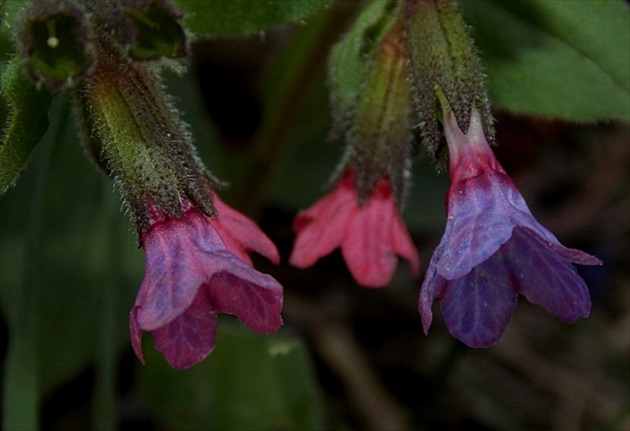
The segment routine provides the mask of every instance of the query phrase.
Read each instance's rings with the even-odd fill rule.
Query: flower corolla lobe
[[[405,227],[392,194],[388,180],[384,178],[378,184],[364,205],[360,206],[353,172],[349,168],[344,174],[335,190],[308,209],[300,213],[294,223],[297,236],[290,260],[291,264],[299,268],[305,268],[312,265],[319,259],[339,247],[351,273],[359,285],[367,287],[381,287],[389,283],[396,268],[398,260],[397,255],[408,260],[415,275],[419,272],[419,256]]]

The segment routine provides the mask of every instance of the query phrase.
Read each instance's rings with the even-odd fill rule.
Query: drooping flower
[[[141,346],[142,332],[151,332],[155,341],[155,348],[163,354],[171,366],[178,369],[187,368],[202,360],[211,353],[214,347],[217,317],[219,313],[234,314],[254,331],[265,334],[275,332],[281,325],[282,287],[275,279],[252,268],[247,252],[256,251],[276,263],[280,260],[275,246],[257,227],[253,222],[223,203],[213,194],[218,215],[209,218],[187,200],[183,198],[182,217],[177,219],[165,213],[150,201],[149,205],[152,224],[142,235],[142,244],[146,254],[146,274],[130,315],[130,328],[133,348],[139,359],[144,362]]]
[[[425,334],[432,323],[432,302],[438,297],[448,330],[457,338],[471,347],[489,347],[500,340],[516,306],[519,294],[569,323],[589,315],[591,306],[587,285],[577,273],[573,263],[584,265],[601,265],[601,260],[582,252],[562,246],[553,234],[536,221],[514,184],[497,161],[485,137],[481,117],[477,109],[473,107],[468,132],[463,134],[452,111],[445,108],[444,131],[450,155],[450,176],[452,181],[447,198],[447,223],[445,233],[432,257],[420,293],[419,306]]]
[[[378,287],[386,285],[390,280],[397,266],[397,255],[408,260],[414,273],[419,273],[419,256],[402,220],[387,179],[382,179],[378,184],[363,206],[359,205],[353,172],[349,169],[343,176],[335,190],[307,210],[300,213],[293,224],[298,234],[290,260],[291,265],[301,268],[309,267],[319,259],[339,247],[350,271],[358,284],[369,287]]]
[[[389,283],[396,268],[399,256],[409,261],[412,271],[417,275],[419,271],[419,256],[400,215],[406,192],[414,140],[412,132],[414,118],[408,54],[402,20],[398,8],[392,9],[385,2],[370,2],[366,7],[352,29],[332,50],[329,65],[329,78],[332,88],[331,99],[335,114],[335,130],[344,132],[348,145],[345,157],[338,171],[341,175],[333,192],[297,216],[294,225],[297,235],[290,261],[292,265],[303,268],[313,265],[317,260],[339,247],[351,273],[358,284],[368,287],[382,287]],[[367,27],[375,29],[369,44],[365,43],[364,34]]]

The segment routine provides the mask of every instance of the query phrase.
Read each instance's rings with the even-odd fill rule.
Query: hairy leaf
[[[0,83],[0,93],[3,100],[0,102],[4,105],[2,111],[6,110],[8,119],[6,123],[0,148],[0,195],[4,194],[9,187],[15,183],[20,172],[26,164],[31,153],[47,129],[48,125],[48,111],[51,101],[51,94],[45,90],[37,90],[23,74],[17,59],[13,59],[3,72]]]
[[[382,36],[393,22],[395,2],[389,1],[374,1],[367,5],[343,39],[334,46],[330,54],[329,61],[328,77],[331,88],[332,96],[333,113],[336,131],[341,132],[347,125],[347,120],[357,100],[358,94],[362,89],[373,52]]]
[[[220,34],[246,34],[258,32],[267,28],[305,19],[312,13],[327,4],[330,0],[214,0],[210,1],[188,0],[175,0],[174,3],[179,6],[181,10],[187,14],[186,23],[189,29],[197,33]]]

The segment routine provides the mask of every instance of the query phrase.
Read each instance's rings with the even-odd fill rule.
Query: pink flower
[[[569,323],[589,315],[591,305],[588,289],[572,263],[600,266],[601,260],[582,252],[562,246],[553,234],[536,221],[513,182],[506,174],[496,159],[486,140],[478,111],[473,108],[468,134],[464,134],[459,128],[452,112],[446,112],[444,131],[449,148],[451,185],[447,197],[447,223],[445,232],[431,260],[420,292],[419,309],[426,334],[432,322],[432,302],[438,297],[449,330],[454,336],[471,347],[489,347],[500,340],[511,318],[519,294]]]
[[[147,331],[153,334],[156,349],[162,353],[172,367],[179,369],[187,368],[202,360],[211,353],[214,347],[217,314],[222,313],[234,314],[254,331],[265,334],[275,332],[281,325],[282,287],[274,278],[253,269],[247,253],[254,250],[278,264],[279,256],[274,245],[253,222],[220,201],[217,196],[213,195],[218,216],[208,217],[184,198],[182,218],[176,218],[166,215],[150,201],[149,205],[152,222],[149,230],[142,234],[142,244],[145,250],[146,274],[130,315],[130,329],[133,348],[139,359],[144,363],[141,345],[142,332]]]
[[[322,199],[309,209],[300,213],[294,223],[297,236],[290,260],[291,265],[301,268],[310,267],[321,257],[340,247],[350,271],[358,284],[368,287],[379,287],[387,285],[393,276],[397,263],[397,255],[408,260],[414,273],[419,274],[419,256],[404,225],[393,197],[389,182],[385,177],[380,181],[364,205],[359,205],[353,172],[348,168],[334,192]]]

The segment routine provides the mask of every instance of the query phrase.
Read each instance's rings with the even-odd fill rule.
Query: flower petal
[[[282,308],[282,287],[275,279],[268,275],[258,273],[256,277],[240,277],[231,272],[222,272],[213,276],[208,285],[208,293],[211,307],[218,312],[234,314],[245,324],[255,331],[264,334],[275,332],[282,324],[281,312]]]
[[[385,200],[370,197],[367,203],[359,209],[348,225],[346,236],[341,244],[342,254],[350,271],[358,284],[368,287],[381,287],[387,285],[391,279],[396,268],[398,260],[390,240],[390,225],[392,217],[392,209]]]
[[[441,253],[439,247],[438,248],[433,255],[420,290],[419,301],[419,310],[421,317],[424,333],[427,334],[432,322],[433,315],[432,310],[432,306],[433,302],[436,298],[440,298],[444,296],[444,290],[448,281],[437,273],[435,262]]]
[[[486,261],[474,268],[470,273],[459,279],[448,281],[440,304],[448,328],[452,335],[472,348],[487,348],[500,340],[506,327],[517,304],[517,290],[512,282],[510,274],[506,267],[503,255],[499,252]]]
[[[152,331],[155,342],[155,349],[162,353],[171,367],[178,369],[188,368],[206,358],[212,351],[215,345],[216,325],[217,313],[212,310],[206,289],[200,289],[192,304],[180,315],[165,326]]]
[[[139,324],[137,321],[137,317],[138,307],[134,306],[130,313],[130,333],[132,345],[134,351],[136,355],[143,365],[145,364],[142,348],[142,336],[144,331],[141,329]]]
[[[239,258],[250,265],[252,264],[249,254],[251,252],[255,252],[267,258],[275,264],[279,264],[280,258],[278,251],[275,245],[260,229],[255,222],[245,216],[224,203],[219,198],[216,194],[212,193],[214,206],[217,208],[218,216],[211,218],[210,222],[219,234],[228,249]]]
[[[289,260],[290,264],[299,268],[305,268],[311,266],[320,258],[327,255],[340,246],[345,237],[348,224],[358,209],[358,201],[352,179],[345,176],[334,192],[323,198],[310,208],[299,213],[294,222],[294,228],[297,234],[292,253]]]
[[[344,258],[353,276],[358,284],[368,287],[383,287],[389,283],[396,269],[398,262],[397,253],[402,251],[409,260],[415,272],[419,269],[419,257],[398,212],[397,205],[393,199],[389,183],[383,179],[364,206],[358,210],[354,217],[350,220],[345,238],[341,245]]]
[[[544,246],[549,249],[549,251],[559,255],[566,259],[576,264],[593,266],[594,265],[602,265],[603,263],[600,259],[579,250],[565,247],[556,240],[555,236],[551,242],[547,236],[541,237],[539,230],[535,230],[521,225],[518,229],[529,235],[538,237],[539,240],[544,243]]]
[[[507,258],[507,264],[519,285],[519,292],[531,302],[541,306],[551,313],[568,322],[574,322],[579,316],[586,317],[590,314],[591,303],[589,293],[585,283],[569,260],[548,248],[543,240],[528,228],[516,228],[512,240],[503,246],[504,254]]]
[[[512,237],[513,229],[517,226],[528,227],[549,242],[561,246],[553,234],[537,222],[529,210],[521,194],[508,176],[501,172],[488,171],[476,177],[460,183],[454,183],[449,190],[448,219],[443,241],[448,243],[438,266],[438,272],[447,279],[452,280],[467,274],[473,267],[485,261]]]
[[[151,331],[167,324],[186,310],[195,298],[201,285],[211,282],[221,272],[231,273],[237,280],[257,286],[274,289],[281,296],[282,288],[273,278],[257,271],[226,249],[220,238],[206,217],[198,211],[189,211],[179,220],[167,220],[160,225],[159,236],[145,235],[145,247],[147,255],[147,273],[136,301],[137,311],[137,322],[144,331]]]
[[[137,323],[144,330],[153,330],[166,324],[188,308],[197,294],[197,288],[207,280],[208,264],[214,269],[218,263],[223,267],[230,265],[214,254],[216,250],[226,249],[219,236],[209,224],[206,217],[196,209],[185,213],[181,219],[168,219],[156,224],[143,237],[143,245],[145,249],[145,276],[135,302]]]

